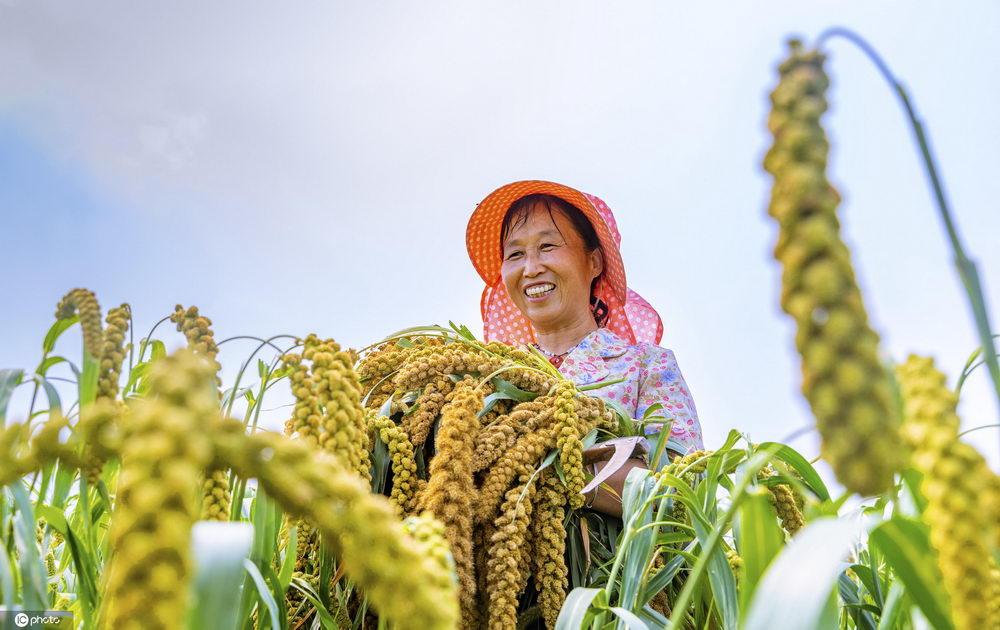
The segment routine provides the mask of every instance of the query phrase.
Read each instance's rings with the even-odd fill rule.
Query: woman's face
[[[530,207],[525,221],[512,228],[503,244],[501,274],[507,291],[520,311],[529,319],[537,330],[551,330],[569,326],[588,318],[593,319],[590,308],[590,293],[592,280],[600,274],[603,268],[600,250],[587,253],[582,239],[561,209],[553,208],[551,214],[543,202]]]

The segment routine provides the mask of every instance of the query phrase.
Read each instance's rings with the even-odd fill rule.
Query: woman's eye
[[[540,249],[545,250],[551,249],[556,247],[556,244],[546,243],[542,245]]]
[[[513,259],[521,254],[521,252],[519,251],[512,251],[514,252],[510,252],[505,259],[509,260]]]

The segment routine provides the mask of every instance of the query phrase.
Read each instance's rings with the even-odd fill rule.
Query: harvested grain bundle
[[[950,597],[953,620],[958,630],[968,630],[991,627],[991,608],[994,604],[995,581],[991,573],[991,545],[993,541],[991,515],[980,508],[979,500],[987,491],[992,473],[979,452],[958,439],[959,419],[956,413],[957,397],[946,385],[946,377],[935,368],[932,359],[911,355],[897,370],[905,406],[905,419],[902,434],[912,451],[911,464],[922,473],[921,491],[928,501],[922,517],[929,527],[931,544],[937,552],[943,583]]]
[[[833,468],[839,481],[852,491],[864,494],[876,494],[889,488],[901,462],[898,420],[893,407],[890,383],[878,358],[878,335],[870,328],[851,264],[849,250],[840,238],[836,210],[840,198],[825,177],[828,143],[819,119],[827,107],[824,94],[828,84],[821,53],[804,51],[798,42],[792,42],[789,58],[779,66],[780,81],[770,96],[773,108],[767,123],[775,140],[764,161],[764,168],[775,177],[769,212],[779,223],[779,235],[774,254],[783,265],[781,305],[797,324],[796,345],[802,359],[802,389],[814,413],[822,440],[822,454]]]
[[[476,622],[475,597],[476,585],[474,575],[472,548],[472,501],[476,493],[472,468],[473,442],[480,425],[476,414],[482,407],[482,395],[471,381],[463,381],[459,385],[451,402],[446,405],[442,413],[441,426],[436,439],[436,453],[430,464],[429,479],[421,500],[421,507],[429,511],[443,523],[455,562],[459,582],[463,625],[473,628]]]
[[[566,502],[566,493],[554,470],[548,468],[543,474],[535,496],[534,517],[531,522],[531,536],[534,542],[533,567],[535,588],[538,593],[540,612],[548,628],[554,628],[560,611],[565,600],[568,583],[568,569],[565,561],[566,533],[563,523]]]
[[[368,422],[371,429],[388,448],[393,476],[390,498],[399,509],[400,514],[409,514],[416,510],[417,491],[421,488],[421,481],[418,477],[413,445],[404,431],[389,418],[371,413]]]

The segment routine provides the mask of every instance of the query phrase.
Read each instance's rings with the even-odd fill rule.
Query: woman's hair
[[[603,257],[604,252],[594,227],[582,211],[572,204],[563,199],[553,195],[538,193],[522,197],[513,203],[504,216],[501,227],[500,247],[502,253],[503,245],[511,231],[522,225],[528,220],[530,209],[539,203],[545,206],[557,230],[565,238],[552,216],[553,206],[565,215],[584,244],[585,250],[588,254],[600,249]],[[609,313],[607,305],[593,294],[601,274],[592,280],[590,304],[597,326],[603,326],[606,322]]]

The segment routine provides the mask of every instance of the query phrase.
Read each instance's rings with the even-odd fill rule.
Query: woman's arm
[[[585,506],[596,511],[621,518],[622,513],[622,499],[624,484],[629,472],[635,468],[648,469],[646,460],[643,456],[645,449],[642,445],[633,450],[630,457],[620,464],[614,464],[619,467],[597,487],[586,494],[587,499]],[[584,456],[584,464],[597,477],[611,462],[615,449],[611,443],[606,442],[585,451]],[[668,451],[668,455],[672,458],[678,455],[672,451]]]
[[[641,458],[630,458],[607,479],[599,486],[587,494],[587,501],[584,506],[599,512],[620,518],[622,514],[622,498],[624,484],[629,472],[635,468],[646,469],[646,462]],[[595,473],[599,473],[609,462],[606,460],[595,464]]]

